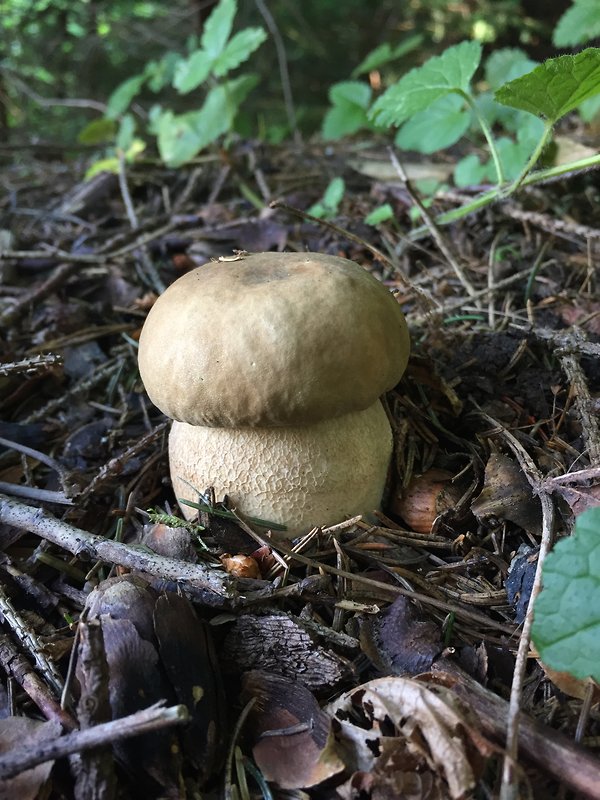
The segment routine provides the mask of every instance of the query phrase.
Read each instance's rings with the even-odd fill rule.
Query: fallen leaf
[[[41,722],[30,718],[13,716],[0,720],[0,755],[5,755],[14,749],[21,751],[26,748],[35,746],[39,743],[59,737],[61,733],[61,725],[54,721]],[[21,773],[13,778],[0,781],[0,800],[35,800],[42,792],[43,788],[50,776],[55,761],[48,761]]]
[[[254,697],[256,701],[252,710],[248,727],[253,740],[253,756],[264,777],[284,789],[306,788],[317,785],[337,774],[345,767],[337,753],[331,732],[331,723],[328,715],[323,712],[309,690],[299,683],[280,676],[258,671],[253,671],[246,674],[243,681],[243,695],[245,702]]]

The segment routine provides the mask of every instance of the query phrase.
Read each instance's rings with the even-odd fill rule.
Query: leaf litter
[[[428,235],[412,243],[398,233],[410,227],[411,196],[395,174],[356,172],[356,153],[337,147],[326,157],[315,148],[257,150],[245,144],[196,168],[131,170],[127,179],[140,226],[131,230],[115,176],[99,175],[86,184],[77,180],[78,167],[34,162],[8,170],[18,205],[2,204],[5,249],[0,262],[0,531],[2,576],[0,658],[4,671],[0,768],[3,784],[31,774],[31,788],[80,797],[94,784],[106,797],[225,795],[255,796],[270,785],[324,798],[463,797],[494,790],[506,731],[507,703],[526,590],[518,565],[533,563],[543,521],[518,443],[543,476],[538,488],[556,508],[557,534],[569,533],[575,510],[598,506],[600,436],[593,409],[600,386],[598,331],[597,238],[584,202],[567,181],[523,192],[521,203],[500,204],[445,229],[476,293],[469,295]],[[406,376],[386,399],[396,441],[388,495],[378,515],[317,529],[291,545],[244,519],[208,492],[196,527],[180,524],[169,483],[164,419],[146,398],[137,373],[135,342],[153,298],[182,272],[233,251],[314,250],[356,259],[395,292],[410,324],[415,349]],[[561,782],[586,796],[598,797],[600,768],[587,750],[572,741],[585,701],[568,698],[534,657],[528,660],[518,756],[528,772],[521,777],[534,796],[549,797]],[[339,176],[347,186],[334,218],[321,223],[291,216],[283,206],[308,209]],[[400,499],[431,470],[452,487],[451,502],[438,505],[436,496],[403,512]],[[71,730],[81,772],[69,774],[64,755],[35,760],[39,724],[55,745]],[[132,717],[158,703],[156,727],[139,738]],[[396,216],[374,227],[362,221],[376,206],[388,203]],[[222,565],[237,557],[252,559],[252,571],[228,574]],[[442,190],[433,203],[436,214],[451,209],[456,198]],[[65,684],[62,703],[51,673],[41,669],[45,657]],[[587,715],[586,736],[598,736],[597,705]],[[93,749],[80,737],[112,725]],[[107,697],[96,717],[81,701]],[[93,600],[116,592],[108,609]]]

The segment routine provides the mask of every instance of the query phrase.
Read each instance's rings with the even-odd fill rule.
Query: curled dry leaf
[[[446,797],[458,800],[467,796],[474,788],[483,765],[483,757],[493,752],[478,732],[473,731],[456,699],[446,690],[433,689],[414,680],[403,678],[383,678],[368,682],[350,691],[324,709],[331,715],[337,742],[344,751],[347,768],[353,773],[341,796],[355,798],[366,796],[352,790],[353,784],[370,785],[369,797]],[[415,793],[420,786],[423,794]]]
[[[500,453],[492,453],[485,468],[484,486],[479,496],[473,501],[471,509],[476,518],[484,521],[490,518],[510,521],[532,534],[539,534],[541,523],[541,513],[539,501],[534,495],[530,485],[518,464],[509,457]]]
[[[260,579],[261,575],[257,561],[253,557],[240,554],[235,555],[223,554],[220,559],[223,566],[228,573],[234,577]]]
[[[332,736],[330,719],[321,709],[310,691],[295,681],[276,675],[259,671],[251,671],[243,677],[243,700],[256,699],[247,728],[253,740],[253,756],[264,777],[284,789],[306,788],[317,785],[339,773],[345,766],[336,751]]]
[[[408,526],[418,533],[428,534],[432,532],[433,525],[438,517],[445,512],[455,507],[462,494],[461,488],[451,483],[453,474],[443,469],[431,468],[423,474],[412,479],[406,488],[397,492],[392,502],[392,510],[405,521]]]

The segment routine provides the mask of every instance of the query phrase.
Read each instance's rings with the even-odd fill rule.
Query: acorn
[[[396,491],[392,501],[392,512],[404,520],[408,527],[419,533],[427,534],[431,533],[434,522],[443,513],[454,507],[460,498],[462,493],[458,486],[451,484],[453,474],[443,469],[431,468],[421,475],[414,477],[404,489],[400,488]]]

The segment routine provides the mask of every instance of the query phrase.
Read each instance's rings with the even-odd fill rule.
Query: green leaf
[[[558,542],[551,553],[547,556],[543,568],[543,588],[535,603],[532,637],[543,662],[554,670],[565,671],[580,679],[590,677],[600,682],[600,508],[593,508],[581,514],[577,519],[573,535]]]
[[[397,83],[389,88],[376,102],[372,108],[369,116],[379,124],[387,126],[400,124],[415,114],[423,111],[440,98],[452,93],[468,94],[470,82],[479,64],[481,56],[481,44],[467,41],[447,49],[439,56],[431,58],[423,65],[410,71]]]
[[[552,124],[584,101],[600,92],[600,48],[589,48],[573,56],[565,55],[546,61],[531,72],[499,88],[495,94],[496,100],[505,105],[523,110],[538,116],[543,116]]]
[[[185,94],[196,88],[205,81],[211,72],[213,65],[213,57],[203,50],[197,50],[189,56],[188,60],[182,60],[176,65],[173,81],[173,85],[180,94]]]
[[[364,222],[367,224],[375,226],[389,220],[394,218],[394,213],[392,207],[389,203],[385,203],[372,211],[365,217]]]
[[[149,62],[146,66],[144,73],[147,79],[147,84],[150,90],[157,93],[167,86],[172,84],[174,79],[175,73],[179,63],[183,60],[180,54],[173,52],[167,52],[161,59]]]
[[[524,51],[518,48],[502,48],[493,51],[486,61],[484,73],[487,82],[494,91],[504,84],[521,76],[534,69],[539,63],[530,59]]]
[[[201,138],[197,130],[196,123],[199,112],[193,112],[186,114],[176,115],[170,110],[162,113],[156,124],[157,130],[157,142],[160,156],[164,163],[173,167],[180,166],[195,156],[202,147]]]
[[[460,139],[469,127],[472,115],[470,109],[465,109],[464,99],[458,95],[448,95],[440,98],[429,106],[426,110],[415,115],[403,125],[396,137],[395,144],[402,149],[429,154],[450,146]]]
[[[321,200],[308,209],[308,213],[319,218],[326,218],[335,216],[338,211],[340,202],[343,198],[345,191],[345,184],[342,178],[336,176],[329,184]]]
[[[578,45],[600,35],[600,0],[575,0],[572,6],[562,15],[553,33],[553,44],[558,47],[570,47]]]
[[[84,177],[86,181],[91,179],[96,175],[102,172],[108,172],[118,174],[120,166],[118,157],[110,157],[96,161],[87,169]]]
[[[117,128],[114,120],[103,117],[91,122],[82,129],[78,135],[77,139],[81,144],[92,145],[104,144],[113,141],[115,137]]]
[[[213,73],[218,77],[222,77],[248,59],[249,56],[266,40],[267,36],[266,32],[260,27],[247,28],[237,33],[227,44],[224,50],[216,59],[213,66]]]
[[[460,188],[472,186],[478,186],[485,182],[490,180],[489,168],[493,166],[490,161],[482,164],[479,158],[474,154],[470,154],[459,160],[455,167],[453,176],[455,185]]]
[[[370,72],[392,61],[400,58],[420,46],[423,41],[424,37],[418,33],[409,37],[400,43],[393,49],[388,42],[380,45],[370,52],[356,68],[352,71],[352,77]]]
[[[106,117],[113,120],[119,117],[129,106],[134,97],[138,94],[145,80],[145,75],[141,74],[128,79],[120,84],[112,93],[108,99],[107,104]]]
[[[116,141],[116,146],[123,151],[127,151],[130,147],[133,141],[136,125],[135,119],[132,114],[126,114],[122,117]]]
[[[236,0],[220,0],[204,24],[201,40],[201,47],[212,60],[216,59],[222,52],[230,35],[237,8],[237,4]]]
[[[579,108],[579,112],[582,118],[586,122],[591,122],[600,112],[600,95],[597,95],[583,102]]]
[[[223,134],[231,130],[239,105],[259,80],[255,75],[245,75],[213,88],[208,94],[202,108],[198,111],[176,116],[171,111],[163,112],[158,121],[158,146],[161,157],[168,166],[177,167],[195,157],[201,150],[215,141]]]
[[[371,98],[371,90],[367,84],[355,81],[347,81],[332,85],[329,91],[329,97],[334,106],[327,111],[323,123],[322,134],[325,139],[338,139],[343,136],[352,134],[369,124],[366,112]]]

